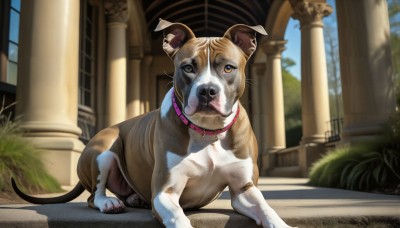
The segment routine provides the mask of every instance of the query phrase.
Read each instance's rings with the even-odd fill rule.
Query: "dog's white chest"
[[[220,139],[212,143],[207,139],[201,140],[191,140],[188,147],[186,156],[180,156],[174,153],[170,152],[167,153],[167,159],[168,169],[172,172],[179,172],[186,175],[190,178],[208,176],[219,170],[218,169],[222,166],[227,163],[234,162],[238,160],[233,154],[229,148],[223,148],[223,143]]]
[[[167,162],[171,177],[175,177],[170,184],[178,185],[185,184],[180,188],[183,189],[180,200],[183,208],[196,207],[207,204],[211,201],[227,186],[230,176],[237,172],[234,170],[242,170],[244,166],[246,170],[250,172],[253,169],[251,159],[240,159],[235,156],[229,148],[225,149],[224,141],[218,140],[213,143],[210,143],[204,140],[192,140],[189,144],[187,156],[180,156],[174,153],[170,152],[167,153]]]

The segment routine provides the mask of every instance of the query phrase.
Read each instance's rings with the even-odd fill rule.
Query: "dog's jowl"
[[[155,217],[167,227],[192,227],[189,219],[185,216],[184,209],[204,207],[218,197],[228,185],[234,210],[255,220],[257,224],[267,227],[289,227],[267,203],[256,186],[258,179],[257,154],[257,143],[246,112],[239,100],[245,89],[245,69],[247,61],[256,49],[256,33],[266,35],[264,28],[260,26],[235,25],[228,29],[222,37],[196,37],[189,27],[180,23],[172,23],[161,19],[156,29],[164,33],[163,49],[172,60],[175,67],[172,89],[166,94],[160,109],[141,116],[130,119],[101,131],[89,141],[78,162],[78,175],[80,180],[74,190],[62,196],[54,198],[35,198],[22,193],[13,182],[14,189],[25,200],[38,204],[67,202],[77,197],[86,189],[91,193],[88,202],[89,206],[97,209],[104,213],[119,213],[124,211],[125,206],[146,208],[151,208]],[[106,196],[106,188],[118,197]]]

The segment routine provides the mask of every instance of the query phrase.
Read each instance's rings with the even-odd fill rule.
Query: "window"
[[[81,105],[88,107],[93,108],[93,98],[92,94],[94,78],[95,61],[94,44],[94,15],[93,8],[87,1],[83,1],[81,11],[81,27],[80,50],[80,56],[79,89],[79,100]]]
[[[9,17],[9,29],[8,52],[8,58],[7,75],[7,79],[6,81],[11,84],[16,85],[17,81],[17,76],[18,54],[19,31],[20,8],[20,4],[21,6],[20,0],[11,0],[10,12]]]
[[[20,0],[0,0],[0,108],[9,106],[10,108],[3,110],[5,115],[10,115],[13,119],[15,111],[15,105],[12,105],[16,99],[17,68],[18,60],[19,27],[20,11],[21,5]]]
[[[17,81],[18,55],[19,32],[20,14],[21,3],[20,0],[10,0],[8,1],[2,1],[0,5],[0,15],[2,20],[0,25],[2,26],[1,33],[1,42],[0,47],[2,56],[1,59],[1,64],[0,81],[5,82],[9,84],[16,85]]]
[[[95,126],[96,122],[94,113],[95,107],[94,97],[95,89],[95,71],[96,67],[95,38],[95,28],[97,24],[96,8],[90,4],[88,0],[81,1],[80,28],[80,46],[79,57],[80,55],[79,64],[79,100],[78,123],[79,126],[82,130],[81,140],[85,143],[95,134]]]

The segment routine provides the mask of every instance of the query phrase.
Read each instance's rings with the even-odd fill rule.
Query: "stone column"
[[[107,81],[106,97],[105,125],[108,126],[116,124],[126,119],[126,92],[127,62],[126,39],[126,33],[128,14],[127,4],[126,0],[108,0],[104,2],[105,11],[107,18],[107,64],[106,83]]]
[[[251,76],[251,87],[250,85],[251,92],[251,96],[252,106],[251,104],[252,111],[251,109],[252,117],[252,127],[257,139],[259,146],[259,153],[261,153],[262,149],[261,145],[263,140],[262,136],[261,117],[261,101],[262,99],[260,94],[263,86],[261,83],[262,76],[263,78],[265,74],[265,63],[253,63],[251,66],[252,73]]]
[[[141,82],[143,82],[142,87],[143,88],[141,91],[141,109],[143,113],[146,113],[150,111],[150,87],[152,86],[150,83],[150,76],[149,69],[151,66],[152,60],[152,56],[150,55],[145,55],[142,62],[142,74]]]
[[[130,69],[128,78],[127,97],[127,118],[131,118],[137,116],[141,114],[141,101],[140,97],[141,93],[141,59],[143,56],[143,52],[141,47],[130,47],[129,50],[130,51],[129,56],[129,63]]]
[[[390,37],[390,29],[389,25],[387,4],[386,0],[377,0],[373,1],[365,0],[356,1],[336,0],[337,7],[338,27],[340,46],[339,45],[344,111],[344,128],[342,134],[342,142],[353,142],[361,140],[369,139],[375,135],[381,133],[381,126],[395,110],[395,99],[393,74],[391,58]]]
[[[301,79],[302,101],[302,121],[303,131],[302,144],[315,143],[321,143],[325,142],[325,134],[330,128],[328,123],[330,119],[327,72],[323,32],[323,25],[322,18],[328,15],[332,12],[332,8],[322,0],[322,2],[301,0],[289,0],[294,10],[292,17],[300,21],[301,29]]]
[[[263,142],[262,131],[262,127],[261,98],[260,92],[263,88],[261,81],[262,77],[264,77],[265,73],[265,63],[252,63],[251,66],[251,82],[250,86],[251,94],[251,107],[252,119],[251,117],[253,131],[256,137],[258,144],[258,150],[259,158],[258,163],[261,175],[265,173],[262,171],[266,168],[263,162],[266,155],[264,148],[266,148],[266,144]]]
[[[77,125],[78,100],[79,28],[79,12],[80,4],[79,0],[61,0],[57,1],[49,0],[24,0],[21,9],[20,34],[17,95],[17,114],[20,118],[21,127],[27,131],[26,136],[34,142],[36,146],[44,151],[42,154],[45,165],[50,174],[54,176],[62,185],[71,185],[77,182],[76,168],[78,159],[83,148],[83,144],[78,138],[81,132]]]
[[[272,152],[286,147],[285,132],[285,120],[284,109],[283,92],[281,58],[281,53],[285,48],[287,41],[268,41],[262,46],[267,56],[266,76],[263,90],[263,96],[266,107],[265,113],[266,115],[267,124],[266,138],[268,151]]]
[[[282,74],[281,67],[281,53],[285,48],[286,41],[266,41],[261,45],[267,57],[266,68],[266,74],[262,79],[262,83],[263,88],[261,90],[262,103],[261,107],[262,117],[262,135],[266,145],[266,153],[263,157],[263,167],[267,168],[265,172],[274,168],[275,160],[273,153],[286,147],[285,130],[284,105],[283,96]]]

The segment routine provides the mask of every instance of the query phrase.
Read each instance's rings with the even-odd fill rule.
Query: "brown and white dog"
[[[256,48],[256,33],[266,35],[264,28],[260,26],[235,25],[227,30],[223,37],[213,38],[196,38],[192,31],[185,25],[180,23],[172,23],[161,19],[155,31],[164,31],[163,49],[173,60],[175,67],[172,89],[166,94],[160,109],[123,122],[100,131],[87,145],[80,158],[77,171],[80,180],[74,190],[58,198],[35,198],[22,193],[13,182],[14,190],[24,199],[30,202],[39,204],[67,202],[75,198],[86,189],[92,194],[87,201],[90,207],[99,209],[102,213],[121,213],[125,206],[140,207],[151,206],[154,216],[167,227],[192,227],[183,209],[203,207],[218,197],[227,185],[229,187],[232,207],[238,212],[251,218],[264,227],[289,227],[266,202],[256,186],[258,179],[257,154],[257,143],[247,115],[239,100],[245,88],[245,64]],[[106,196],[106,188],[115,194],[118,198]]]

